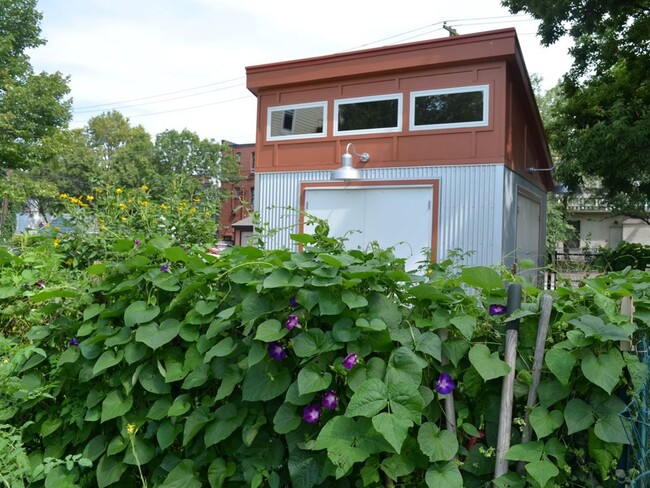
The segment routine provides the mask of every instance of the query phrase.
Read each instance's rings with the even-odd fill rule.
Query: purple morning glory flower
[[[321,401],[321,405],[326,408],[331,410],[335,410],[338,405],[338,398],[336,394],[333,390],[328,390],[323,396]]]
[[[38,280],[34,285],[40,287],[40,288],[44,288],[45,286],[45,281],[41,279],[42,280]]]
[[[134,247],[137,247],[141,245],[141,241],[137,239],[136,239],[132,242],[134,242]]]
[[[295,308],[299,307],[298,306],[298,302],[297,304],[296,298],[297,297],[293,296],[291,298],[290,296],[289,303],[290,307]]]
[[[501,315],[506,314],[507,310],[506,306],[497,304],[493,304],[489,306],[489,314],[492,315]]]
[[[436,391],[442,395],[446,395],[450,393],[455,389],[455,385],[453,381],[451,376],[447,373],[442,372],[439,377],[436,386]]]
[[[164,264],[160,266],[160,271],[162,272],[166,272],[166,273],[170,272],[170,268],[169,264]]]
[[[312,404],[306,406],[303,411],[303,420],[308,423],[314,423],[318,421],[321,415],[321,406],[317,404]]]
[[[285,324],[285,326],[288,330],[292,330],[297,327],[299,326],[298,320],[298,316],[291,314],[293,315],[289,315],[287,320]]]
[[[76,337],[72,337],[69,342],[70,347],[71,346],[75,346],[75,347],[79,346],[79,343],[77,338]]]
[[[342,363],[343,367],[347,369],[348,370],[352,369],[357,363],[358,359],[358,355],[355,353],[351,354],[348,354],[345,358]]]
[[[268,344],[268,352],[270,357],[277,361],[281,361],[287,357],[287,353],[283,346],[279,342],[275,341]]]

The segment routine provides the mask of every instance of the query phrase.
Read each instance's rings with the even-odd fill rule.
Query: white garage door
[[[432,240],[434,208],[434,187],[429,185],[423,186],[336,188],[309,188],[305,190],[305,209],[306,213],[327,221],[330,227],[330,236],[347,237],[346,248],[367,249],[370,243],[375,241],[383,248],[393,247],[397,257],[406,258],[406,269],[411,270],[417,268],[417,262],[424,260],[422,249],[432,247]],[[312,232],[313,228],[305,227],[305,232]]]

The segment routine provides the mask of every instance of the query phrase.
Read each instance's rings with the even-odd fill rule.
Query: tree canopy
[[[650,2],[646,0],[567,0],[559,3],[546,0],[502,0],[513,13],[526,12],[541,21],[538,33],[543,44],[550,45],[566,34],[572,37],[574,45],[570,52],[574,60],[571,70],[567,73],[554,98],[547,127],[551,146],[562,161],[556,176],[570,185],[574,189],[594,177],[599,181],[592,192],[604,199],[617,213],[650,221],[650,159],[647,148],[650,141],[650,84],[646,76],[650,70]]]
[[[66,78],[60,73],[35,73],[30,63],[26,50],[37,47],[45,42],[40,36],[40,27],[41,15],[36,9],[36,0],[0,0],[0,169],[24,169],[33,166],[41,157],[48,138],[52,136],[67,125],[71,117],[71,102],[67,97],[69,90]]]

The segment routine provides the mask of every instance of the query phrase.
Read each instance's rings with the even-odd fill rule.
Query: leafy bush
[[[637,243],[633,243],[622,241],[615,249],[605,248],[600,249],[601,256],[597,263],[604,269],[616,271],[621,271],[628,267],[644,271],[650,268],[650,246]]]
[[[197,487],[434,486],[482,486],[492,481],[502,379],[510,369],[500,358],[504,343],[504,281],[518,280],[501,269],[481,267],[458,269],[450,262],[426,265],[418,275],[404,273],[403,263],[388,250],[344,251],[339,242],[326,236],[293,236],[305,249],[297,253],[234,247],[214,257],[200,244],[182,246],[172,237],[152,234],[134,245],[134,239],[106,238],[106,255],[97,254],[83,271],[65,264],[67,253],[57,254],[64,247],[27,249],[20,255],[0,253],[3,340],[0,361],[0,422],[9,426],[0,440],[18,435],[31,467],[14,476],[30,486],[126,486]],[[521,475],[514,470],[496,481],[497,486],[596,485],[615,486],[614,466],[629,438],[630,420],[621,415],[629,399],[644,389],[647,371],[636,355],[618,350],[619,341],[644,333],[650,319],[647,274],[629,271],[588,280],[582,288],[557,290],[538,404],[529,412],[535,439],[522,445],[516,428],[507,458],[526,464]],[[515,388],[514,424],[524,422],[537,327],[539,290],[524,284],[524,304],[516,315],[521,321]],[[637,311],[634,325],[618,313],[617,299],[634,295]],[[453,397],[456,430],[448,430],[444,404]],[[14,460],[1,453],[0,474]],[[35,255],[49,256],[42,270]],[[48,278],[33,288],[42,271]]]

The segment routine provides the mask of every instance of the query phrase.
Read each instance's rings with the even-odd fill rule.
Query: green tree
[[[60,74],[35,73],[30,63],[26,50],[40,46],[45,42],[40,36],[40,27],[41,15],[36,9],[36,0],[0,0],[0,168],[4,170],[11,169],[24,169],[32,166],[40,159],[44,145],[44,141],[66,126],[71,117],[71,101],[66,97],[69,92],[67,79]]]
[[[154,158],[158,179],[155,190],[162,192],[167,191],[170,187],[169,181],[174,181],[183,191],[204,202],[212,215],[217,220],[220,203],[230,196],[227,183],[235,183],[241,179],[240,168],[229,146],[210,139],[201,139],[197,134],[185,129],[180,132],[173,130],[168,130],[157,135],[155,145],[155,154]]]
[[[646,0],[569,0],[561,2],[546,0],[502,0],[513,13],[526,12],[541,21],[538,33],[543,44],[550,45],[566,34],[572,37],[575,46],[570,51],[574,61],[573,66],[562,82],[551,108],[551,119],[547,127],[551,144],[563,162],[555,175],[575,189],[591,177],[598,178],[597,192],[617,213],[643,219],[650,224],[650,162],[647,149],[650,139],[650,84],[646,78],[650,68],[650,2]]]
[[[112,185],[119,186],[132,187],[151,182],[156,173],[153,164],[154,146],[150,136],[142,126],[132,127],[127,119],[120,112],[111,111],[90,119],[85,129],[86,143],[93,152],[100,170],[99,175],[102,180]]]

